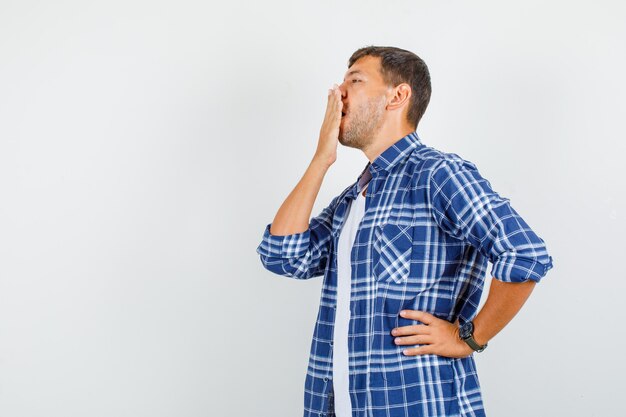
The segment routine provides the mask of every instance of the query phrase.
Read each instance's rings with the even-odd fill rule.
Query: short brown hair
[[[431,94],[431,86],[429,70],[425,62],[415,54],[409,51],[394,47],[366,46],[355,51],[350,58],[348,62],[348,68],[352,66],[357,59],[367,56],[381,57],[381,74],[385,83],[390,87],[394,87],[402,83],[406,83],[410,85],[412,93],[407,114],[407,121],[416,127],[423,115],[428,105]]]

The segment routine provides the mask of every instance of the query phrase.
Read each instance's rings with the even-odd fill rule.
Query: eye
[[[354,83],[361,81],[362,80],[354,79],[351,81]]]

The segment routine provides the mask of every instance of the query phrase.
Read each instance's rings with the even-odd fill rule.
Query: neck
[[[405,123],[400,124],[395,122],[393,125],[383,125],[372,142],[368,147],[362,149],[369,161],[372,162],[384,151],[400,139],[415,131],[416,129]]]

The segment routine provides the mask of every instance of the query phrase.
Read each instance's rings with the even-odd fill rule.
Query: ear
[[[408,104],[412,93],[411,88],[407,83],[402,83],[392,89],[392,93],[391,99],[387,106],[388,110],[394,110],[400,108],[406,104],[407,106]]]

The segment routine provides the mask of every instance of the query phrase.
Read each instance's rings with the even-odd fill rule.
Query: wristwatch
[[[466,342],[474,351],[478,352],[482,352],[486,348],[488,344],[480,345],[474,340],[473,336],[474,326],[472,321],[468,321],[461,325],[459,329],[459,334],[460,338]]]

